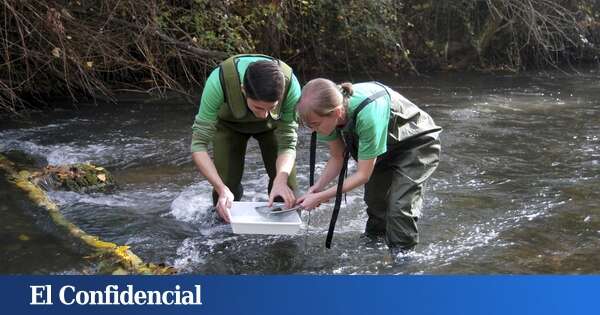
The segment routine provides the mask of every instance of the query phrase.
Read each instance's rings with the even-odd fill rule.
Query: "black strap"
[[[349,130],[353,130],[355,126],[354,125],[356,121],[356,119],[360,111],[367,105],[376,99],[387,94],[387,90],[384,88],[384,89],[375,93],[368,97],[359,104],[355,110],[353,114],[352,118],[348,123],[348,124],[351,129]]]
[[[344,155],[342,167],[338,179],[338,184],[336,192],[336,197],[335,201],[334,208],[330,222],[328,233],[326,239],[326,248],[330,249],[337,219],[341,205],[341,198],[344,180],[346,174],[350,152],[347,150],[345,150]]]
[[[312,187],[314,184],[315,162],[316,164],[316,147],[317,133],[313,131],[311,135],[310,146],[310,159],[309,166],[310,164],[309,171],[309,187]]]
[[[350,153],[350,151],[347,147],[344,151],[344,155],[342,168],[339,175],[336,193],[336,197],[334,207],[331,218],[328,233],[326,239],[326,248],[330,249],[336,223],[341,205],[342,193],[343,186],[344,180],[347,170]],[[368,104],[380,97],[387,94],[387,90],[385,88],[380,91],[375,93],[362,101],[357,107],[354,112],[352,119],[348,123],[353,125],[349,126],[350,130],[354,129],[354,124],[356,120],[358,113]]]

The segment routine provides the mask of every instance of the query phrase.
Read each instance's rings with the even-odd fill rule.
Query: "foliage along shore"
[[[238,53],[265,53],[286,61],[302,74],[341,72],[391,73],[402,76],[438,71],[489,70],[517,71],[538,68],[556,68],[568,71],[581,64],[598,65],[600,48],[600,1],[592,0],[355,0],[316,0],[266,1],[232,0],[226,1],[204,0],[175,1],[159,0],[136,1],[128,0],[77,1],[1,0],[3,26],[0,30],[1,47],[0,72],[0,113],[16,113],[52,98],[67,96],[76,102],[83,98],[112,98],[117,92],[136,91],[162,94],[173,91],[186,95],[201,86],[209,71],[227,56]]]

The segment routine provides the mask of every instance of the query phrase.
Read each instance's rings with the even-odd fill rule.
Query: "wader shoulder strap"
[[[334,207],[331,218],[328,233],[326,239],[326,248],[330,249],[337,219],[341,205],[342,193],[343,185],[347,170],[350,154],[350,150],[347,145],[344,154],[343,163],[342,168],[339,175],[336,193],[336,197]],[[349,130],[353,131],[355,122],[359,112],[367,105],[376,99],[382,96],[387,94],[386,88],[382,90],[377,92],[365,99],[359,104],[355,110],[351,119],[348,123],[353,124],[349,126]]]
[[[346,174],[350,153],[348,150],[344,150],[344,154],[342,168],[338,177],[338,183],[336,191],[336,197],[334,207],[332,214],[328,231],[326,239],[326,248],[330,249],[337,219],[341,205],[341,200],[343,185]]]
[[[241,90],[241,83],[237,68],[237,58],[245,55],[237,55],[229,58],[222,62],[220,66],[220,79],[225,101],[228,105],[230,110],[235,118],[242,119],[247,113],[247,106]]]
[[[313,131],[311,135],[310,146],[310,159],[309,166],[310,164],[309,171],[309,187],[312,187],[314,184],[314,178],[316,159],[316,147],[317,133]]]
[[[358,105],[353,114],[348,124],[350,128],[349,130],[353,132],[354,130],[357,117],[360,112],[365,106],[369,104],[376,99],[387,94],[387,91],[384,87],[384,89],[373,94],[364,100]]]

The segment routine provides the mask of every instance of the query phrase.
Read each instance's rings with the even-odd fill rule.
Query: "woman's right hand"
[[[221,189],[218,193],[219,193],[219,197],[216,205],[217,211],[219,215],[225,222],[230,223],[230,219],[228,213],[228,209],[230,209],[234,200],[234,196],[232,192],[230,191],[228,187],[225,186],[225,187]]]
[[[321,191],[321,189],[315,185],[312,185],[305,194],[296,200],[296,205],[298,205],[302,204],[305,200],[307,196],[313,193],[316,193]]]

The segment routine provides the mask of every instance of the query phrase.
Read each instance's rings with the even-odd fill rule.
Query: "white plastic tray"
[[[292,235],[297,233],[301,229],[302,222],[298,213],[294,211],[282,214],[268,215],[262,215],[255,210],[256,207],[268,205],[268,202],[234,202],[229,212],[231,225],[234,234],[283,234]]]

